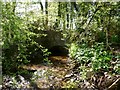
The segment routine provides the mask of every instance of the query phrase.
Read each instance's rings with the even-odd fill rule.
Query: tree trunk
[[[59,28],[61,25],[61,21],[60,23],[61,19],[61,2],[59,2],[58,5],[58,24],[57,22],[58,26]]]
[[[70,4],[66,4],[66,8],[67,16],[67,28],[69,28],[69,14],[68,5]]]
[[[41,1],[39,3],[41,8],[41,12],[39,13],[43,16],[41,16],[41,21],[43,22],[42,25],[45,26],[44,19],[44,18],[43,14],[44,16],[43,5]]]
[[[16,2],[17,1],[13,2],[13,13],[15,14]]]
[[[45,29],[48,30],[48,0],[45,0],[45,17],[46,15],[45,19],[46,17],[45,22]]]

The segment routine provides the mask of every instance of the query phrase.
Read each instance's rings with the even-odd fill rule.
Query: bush
[[[110,63],[109,63],[112,57],[111,53],[105,50],[105,48],[103,44],[104,43],[98,43],[96,44],[91,47],[89,47],[84,44],[80,45],[82,46],[77,45],[73,45],[72,43],[70,51],[70,56],[75,59],[78,63],[80,63],[81,66],[87,66],[91,65],[90,66],[94,71],[98,71],[99,69],[103,69],[108,70],[108,69],[110,65]]]
[[[15,73],[19,70],[19,66],[29,63],[30,61],[31,56],[35,53],[40,50],[42,52],[43,58],[46,58],[49,54],[46,48],[45,48],[36,42],[36,38],[44,36],[44,35],[39,33],[35,33],[33,29],[33,31],[29,30],[32,27],[34,27],[27,18],[27,17],[22,18],[17,16],[13,10],[14,8],[14,4],[13,2],[9,2],[7,3],[2,4],[2,18],[1,23],[2,29],[3,35],[2,33],[3,38],[2,47],[3,52],[2,54],[3,60],[2,58],[3,66],[3,74],[11,74]]]

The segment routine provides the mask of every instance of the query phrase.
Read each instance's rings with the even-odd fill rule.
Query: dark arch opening
[[[69,53],[67,48],[63,46],[54,46],[50,48],[49,51],[51,52],[51,56],[67,56],[68,54]]]

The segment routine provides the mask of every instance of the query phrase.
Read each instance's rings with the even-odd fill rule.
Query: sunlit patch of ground
[[[37,64],[24,65],[22,68],[24,69],[31,70],[39,70],[46,69],[50,68],[48,69],[61,70],[70,68],[69,63],[70,65],[70,59],[69,61],[68,57],[64,56],[51,56],[53,57],[49,57],[49,60],[53,63],[51,65],[47,65],[39,64],[35,65]]]
[[[33,64],[29,65],[26,66],[26,65],[22,67],[23,69],[32,70],[36,70],[37,75],[41,76],[36,78],[38,79],[34,80],[38,87],[41,88],[49,88],[50,86],[59,87],[57,86],[61,87],[64,86],[62,85],[66,83],[63,81],[63,79],[65,76],[70,70],[74,65],[71,65],[73,64],[69,62],[71,62],[69,58],[66,56],[52,56],[48,58],[50,59],[49,60],[54,64],[48,65],[44,65],[40,64],[36,65]],[[41,74],[42,72],[42,76]]]
[[[67,63],[69,61],[67,56],[52,56],[48,58],[53,62],[57,62],[56,61],[64,63]]]

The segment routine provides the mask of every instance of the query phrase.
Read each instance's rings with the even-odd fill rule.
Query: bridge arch
[[[53,46],[47,50],[50,51],[52,56],[68,56],[69,51],[68,50],[65,46],[55,45],[57,46]]]

